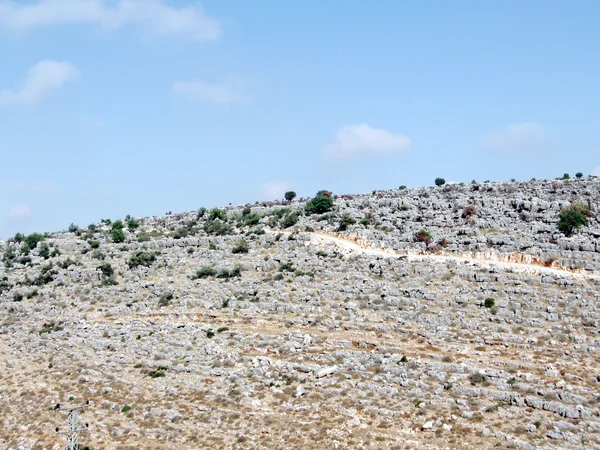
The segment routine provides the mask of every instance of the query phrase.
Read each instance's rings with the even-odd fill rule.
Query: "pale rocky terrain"
[[[232,234],[215,235],[206,211],[139,219],[141,227],[125,233],[125,243],[114,243],[107,223],[71,232],[52,233],[25,257],[18,242],[0,242],[0,366],[0,449],[64,449],[64,438],[55,432],[66,430],[66,414],[54,408],[90,403],[81,416],[89,431],[80,441],[91,449],[312,449],[453,449],[600,449],[600,179],[499,183],[385,191],[336,197],[332,213],[299,217],[295,225],[283,229],[279,217],[288,214],[281,208],[302,212],[306,200],[223,207]],[[566,237],[555,227],[560,211],[575,201],[587,203],[594,215],[573,237]],[[155,253],[146,266],[129,264],[137,252]],[[430,246],[414,238],[421,228],[432,234]],[[248,242],[248,252],[232,253],[241,238]],[[44,244],[49,244],[50,255],[39,256]],[[206,276],[194,277],[202,267]]]

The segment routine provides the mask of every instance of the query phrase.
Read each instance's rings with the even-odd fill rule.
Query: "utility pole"
[[[66,450],[80,450],[79,443],[79,434],[89,432],[87,428],[89,424],[85,424],[86,428],[79,429],[78,417],[79,411],[80,411],[89,407],[89,401],[87,405],[83,406],[79,406],[70,408],[64,408],[57,405],[57,409],[61,411],[68,411],[68,424],[69,430],[64,432],[59,432],[59,434],[66,435],[67,439],[67,445]],[[56,430],[58,433],[58,428]]]

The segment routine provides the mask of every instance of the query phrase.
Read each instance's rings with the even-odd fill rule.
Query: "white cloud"
[[[264,184],[261,188],[262,195],[265,200],[272,200],[283,199],[285,192],[292,190],[292,184],[288,182],[282,181],[273,181]]]
[[[61,62],[45,60],[38,63],[29,70],[27,77],[23,83],[18,87],[12,90],[8,89],[0,90],[0,104],[11,105],[31,105],[37,103],[58,90],[66,84],[77,81],[81,78],[81,74],[78,68],[68,62]]]
[[[540,147],[547,139],[547,132],[541,124],[534,122],[527,122],[525,123],[509,125],[503,132],[491,134],[482,141],[482,146],[488,150],[505,151],[509,152],[516,151],[534,150]]]
[[[596,167],[592,173],[592,175],[596,176],[600,176],[600,166],[599,166],[597,167]]]
[[[324,153],[327,158],[332,159],[338,159],[352,157],[361,154],[387,154],[404,152],[410,148],[411,140],[407,137],[400,134],[394,134],[385,130],[373,128],[367,124],[361,124],[342,127],[336,134],[334,143],[324,148]]]
[[[194,100],[213,103],[232,104],[246,103],[251,101],[251,96],[243,92],[243,84],[242,79],[231,77],[220,83],[206,83],[198,80],[182,81],[177,81],[173,84],[171,92],[176,95],[179,95]]]
[[[0,29],[21,32],[44,26],[79,24],[96,24],[106,29],[119,29],[128,25],[137,25],[148,35],[153,36],[180,35],[196,41],[216,40],[221,34],[221,25],[214,19],[209,17],[198,7],[179,7],[169,6],[162,0],[40,0],[34,3],[25,3],[8,0],[0,0]]]
[[[8,213],[8,217],[12,220],[18,221],[23,220],[30,218],[34,214],[29,204],[20,204],[11,208]]]

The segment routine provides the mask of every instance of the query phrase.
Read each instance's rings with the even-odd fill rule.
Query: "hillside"
[[[90,427],[80,441],[91,449],[302,448],[421,448],[428,449],[547,448],[600,448],[600,241],[600,179],[590,179],[456,185],[333,196],[333,210],[305,215],[308,199],[235,206],[103,223],[42,236],[20,236],[0,244],[0,400],[0,449],[63,448],[66,415],[54,407],[91,403],[81,417]],[[568,237],[557,228],[561,211],[580,207],[588,212],[587,223]]]

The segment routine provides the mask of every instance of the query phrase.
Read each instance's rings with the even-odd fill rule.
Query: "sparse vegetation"
[[[440,186],[444,185],[446,182],[447,181],[443,178],[436,178],[435,181],[435,185],[439,187]]]

